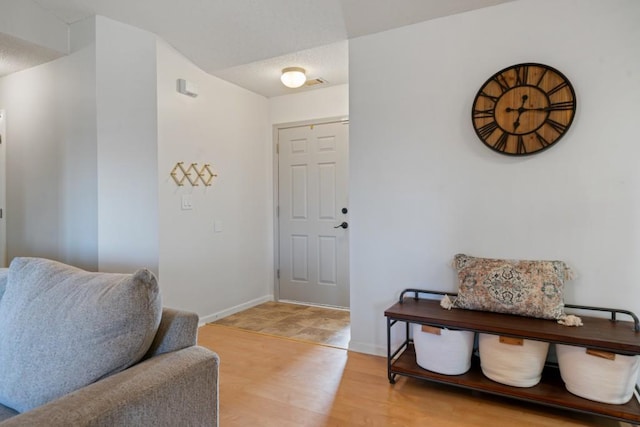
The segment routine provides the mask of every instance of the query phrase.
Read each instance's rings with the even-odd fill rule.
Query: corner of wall
[[[258,298],[254,299],[238,305],[219,311],[215,313],[203,316],[200,316],[199,322],[199,326],[203,326],[204,324],[209,323],[248,309],[269,301],[274,301],[274,294],[269,294]]]
[[[351,340],[348,346],[349,351],[352,351],[376,356],[387,357],[387,349],[384,347],[382,347],[363,342],[359,342]]]
[[[74,23],[69,26],[69,51],[72,53],[92,45],[95,44],[96,38],[96,19],[95,15]]]

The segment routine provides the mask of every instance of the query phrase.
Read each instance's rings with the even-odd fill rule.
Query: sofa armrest
[[[6,289],[9,268],[0,268],[0,301]]]
[[[197,337],[198,323],[199,319],[196,313],[190,312],[164,307],[162,313],[161,320],[155,337],[144,359],[156,356],[165,353],[196,345]]]
[[[218,373],[219,359],[216,353],[202,347],[193,346],[174,352],[167,353],[151,358],[120,372],[32,410],[10,418],[0,424],[3,427],[45,425],[51,427],[84,426],[99,427],[132,425],[139,426],[218,426]]]

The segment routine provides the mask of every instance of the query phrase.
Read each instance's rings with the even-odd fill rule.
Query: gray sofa
[[[155,277],[145,269],[130,275],[87,272],[52,261],[33,258],[15,258],[8,269],[0,269],[0,426],[218,426],[218,356],[214,352],[196,345],[198,318],[196,314],[162,307]]]

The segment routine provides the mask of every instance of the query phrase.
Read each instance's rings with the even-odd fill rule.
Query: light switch
[[[182,195],[181,204],[182,211],[183,210],[192,210],[193,208],[193,200],[192,195],[188,194],[184,194],[186,195]]]
[[[222,220],[220,220],[216,219],[215,221],[214,219],[214,231],[215,233],[219,233],[222,232],[223,228],[223,224]]]

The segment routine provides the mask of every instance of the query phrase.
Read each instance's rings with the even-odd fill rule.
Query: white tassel
[[[565,280],[575,280],[577,277],[576,273],[568,266],[567,265],[565,272]]]
[[[440,306],[445,309],[449,310],[454,307],[454,302],[452,302],[448,295],[445,295],[441,301],[440,302]]]
[[[565,315],[564,317],[560,318],[557,322],[562,325],[569,326],[583,326],[583,323],[580,317],[573,315]]]

